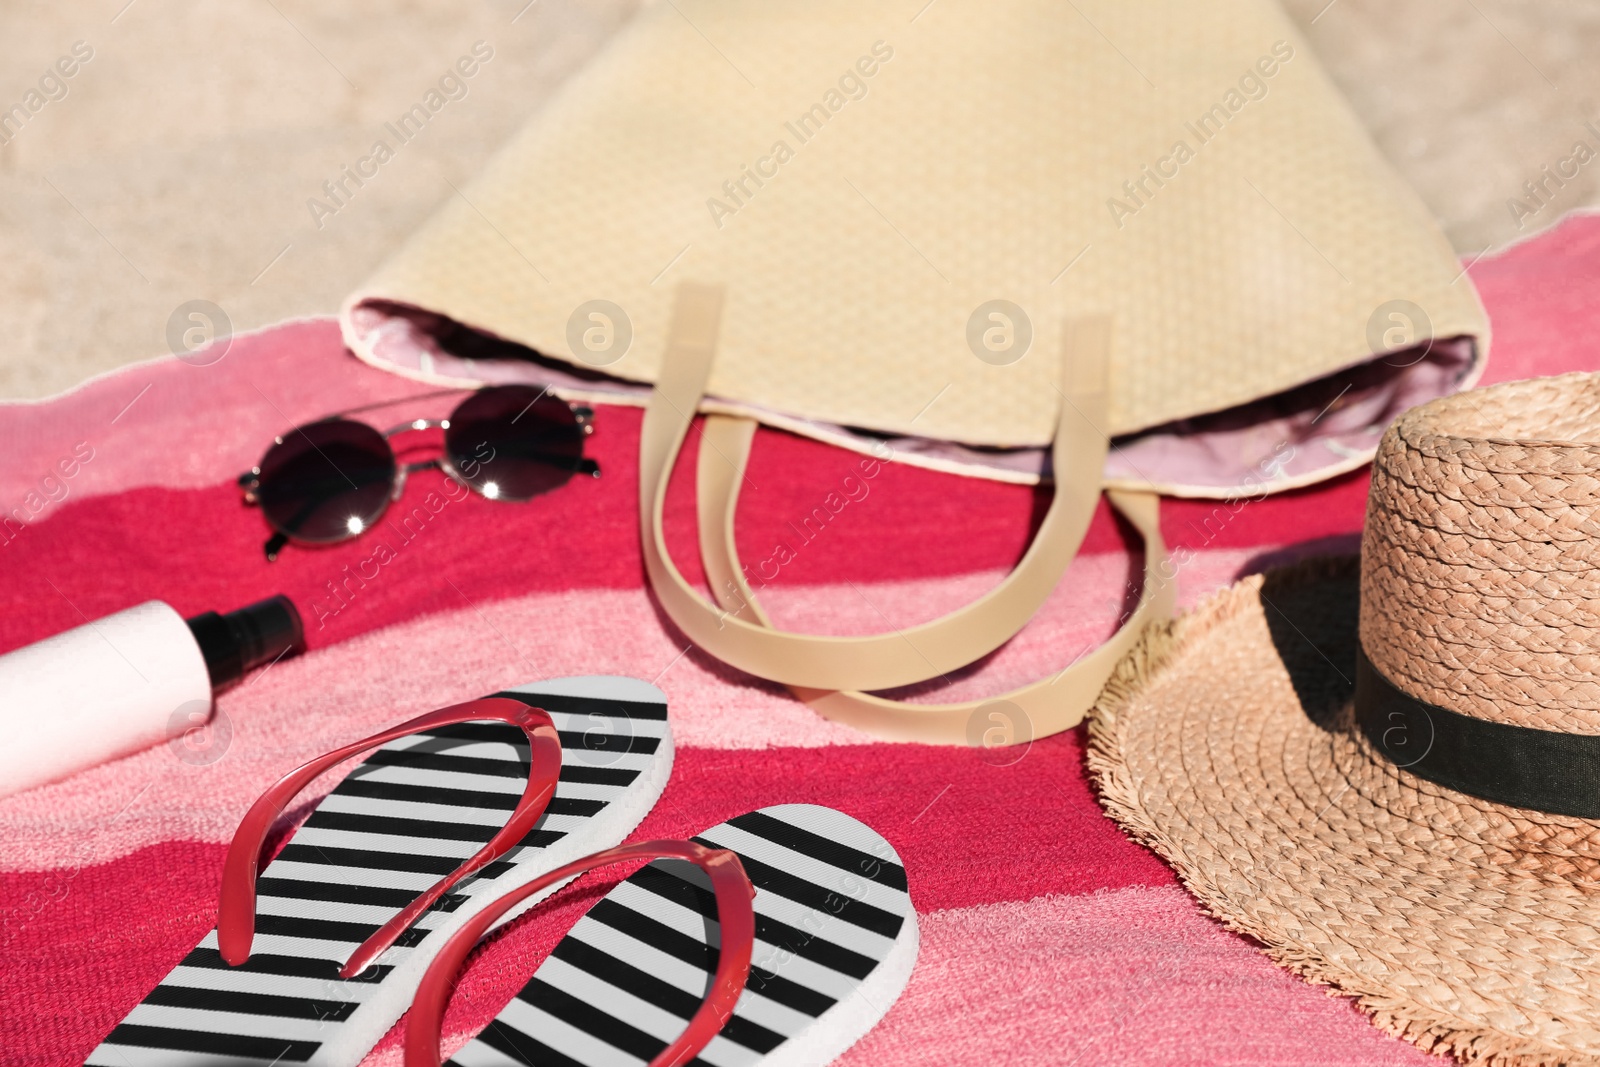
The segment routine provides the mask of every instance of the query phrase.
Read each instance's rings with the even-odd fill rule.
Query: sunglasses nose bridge
[[[454,477],[451,466],[445,453],[441,452],[439,456],[429,459],[398,464],[391,500],[398,500],[403,492],[407,476],[411,473],[437,467]],[[383,431],[383,436],[398,457],[401,450],[393,446],[393,439],[404,434],[432,429],[449,430],[451,421],[447,418],[441,419],[416,418]]]
[[[395,426],[382,432],[385,439],[391,439],[403,433],[433,429],[449,429],[451,421],[447,418],[441,419],[433,419],[417,418]]]

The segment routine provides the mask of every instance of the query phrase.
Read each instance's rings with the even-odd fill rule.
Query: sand
[[[336,311],[340,300],[479,166],[553,87],[594,52],[634,9],[631,0],[493,0],[468,5],[426,0],[319,5],[303,0],[105,0],[68,4],[19,1],[0,6],[0,108],[21,102],[41,81],[61,99],[48,101],[0,150],[0,310],[8,328],[0,352],[0,398],[42,397],[124,363],[165,353],[174,311],[197,299],[222,308],[232,331]],[[1547,226],[1563,212],[1600,198],[1600,165],[1584,167],[1547,206],[1529,200],[1522,186],[1571,155],[1574,141],[1600,142],[1583,122],[1599,117],[1600,71],[1581,61],[1600,39],[1600,9],[1579,0],[1549,0],[1536,6],[1503,0],[1398,5],[1361,0],[1287,0],[1289,9],[1378,142],[1438,217],[1458,250],[1469,258]],[[492,52],[419,133],[403,143],[385,128],[428,94],[476,45]],[[348,167],[370,172],[359,187],[347,177],[338,203],[323,189]],[[380,164],[370,153],[380,138],[394,154]],[[45,78],[63,56],[72,77]],[[207,320],[183,318],[181,328],[205,331]],[[1518,218],[1507,202],[1520,195],[1528,209]]]

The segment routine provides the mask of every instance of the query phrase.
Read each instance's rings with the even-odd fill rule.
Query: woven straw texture
[[[373,300],[413,305],[576,364],[568,322],[586,301],[607,300],[624,310],[633,333],[625,354],[599,369],[630,381],[653,381],[676,282],[690,280],[727,285],[728,303],[710,396],[831,423],[982,444],[1039,446],[1049,442],[1060,398],[1053,387],[1061,324],[1068,314],[1113,313],[1119,333],[1109,433],[1126,432],[1268,396],[1369,357],[1369,322],[1383,304],[1402,299],[1423,308],[1435,337],[1488,334],[1475,293],[1425,209],[1390,171],[1286,17],[1272,0],[1228,0],[1219,4],[942,0],[938,3],[829,0],[800,6],[686,2],[650,6],[536,115],[494,161],[345,303],[346,342],[371,360],[374,335],[354,328],[351,310]],[[976,310],[994,299],[1020,306],[1033,330],[1027,353],[1003,366],[976,356],[968,333]]]
[[[1364,536],[1361,633],[1372,662],[1410,696],[1463,713],[1547,730],[1600,735],[1600,376],[1572,375],[1513,384],[1425,405],[1403,416],[1380,446],[1374,469],[1374,504]]]
[[[1462,394],[1407,413],[1387,434],[1375,468],[1362,559],[1320,561],[1247,579],[1147,639],[1104,692],[1091,727],[1090,761],[1113,817],[1170,860],[1201,901],[1228,925],[1259,938],[1274,957],[1302,974],[1356,995],[1378,1024],[1433,1050],[1491,1064],[1600,1063],[1600,831],[1594,822],[1500,806],[1435,785],[1383,760],[1355,727],[1351,705],[1358,636],[1376,665],[1412,695],[1466,714],[1549,729],[1599,733],[1592,674],[1600,643],[1594,516],[1600,497],[1596,412],[1600,375],[1571,375]]]

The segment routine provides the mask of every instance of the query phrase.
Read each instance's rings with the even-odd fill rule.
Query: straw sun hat
[[[1427,1048],[1484,1064],[1600,1063],[1600,375],[1579,374],[1501,385],[1432,402],[1406,413],[1386,432],[1376,458],[1360,559],[1311,561],[1244,580],[1192,613],[1149,634],[1103,692],[1091,726],[1091,762],[1112,816],[1171,861],[1191,889],[1226,925],[1259,939],[1281,964],[1357,997],[1379,1025]]]

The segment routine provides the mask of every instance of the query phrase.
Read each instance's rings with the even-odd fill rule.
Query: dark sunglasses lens
[[[333,420],[304,426],[286,434],[280,443],[274,445],[261,461],[256,494],[267,520],[274,528],[296,540],[315,543],[337,542],[360,534],[382,514],[388,504],[396,475],[396,461],[392,450],[380,431],[364,424],[346,420]]]
[[[502,386],[482,390],[467,398],[452,414],[444,437],[447,456],[463,482],[492,499],[522,501],[562,485],[578,471],[592,472],[598,468],[583,458],[585,430],[570,407],[564,402],[530,386]]]

